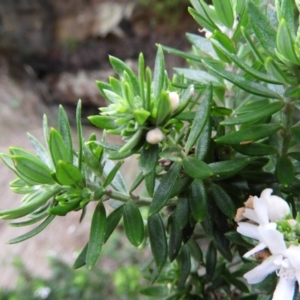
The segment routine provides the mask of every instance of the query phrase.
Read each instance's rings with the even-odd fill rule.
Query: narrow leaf
[[[123,215],[124,208],[124,204],[113,211],[107,218],[107,223],[105,235],[104,239],[104,243],[106,243],[108,239],[115,229],[118,224],[120,220]]]
[[[54,218],[56,216],[48,216],[41,224],[32,230],[18,237],[13,239],[8,242],[9,244],[13,244],[21,242],[30,238],[36,235],[46,228],[51,222]]]
[[[51,127],[50,134],[50,138],[49,143],[50,151],[54,165],[56,166],[59,160],[62,160],[68,162],[72,162],[70,161],[69,160],[69,154],[65,143],[61,135],[56,129],[52,128]]]
[[[233,158],[235,159],[225,161],[221,161],[212,163],[208,165],[211,169],[216,179],[226,179],[234,176],[235,175],[247,166],[251,159],[247,158]]]
[[[191,212],[194,218],[197,222],[199,222],[203,221],[207,214],[207,196],[205,186],[202,180],[198,179],[195,179],[189,187],[189,203]]]
[[[226,192],[218,185],[214,184],[211,189],[213,198],[214,198],[216,204],[220,209],[227,217],[232,218],[235,216],[236,210],[235,206],[232,200]]]
[[[63,185],[75,185],[80,183],[83,179],[83,177],[79,169],[72,164],[61,160],[59,160],[56,167],[56,177],[59,183]]]
[[[281,125],[277,124],[263,124],[261,125],[254,125],[241,130],[236,132],[232,132],[220,137],[215,140],[217,143],[228,144],[239,144],[247,142],[250,143],[254,141],[259,140],[263,138],[269,137],[270,135],[275,133],[282,128]]]
[[[155,215],[151,215],[148,219],[148,230],[151,248],[154,259],[159,272],[163,267],[166,261],[168,253],[167,239],[166,238],[165,228],[161,218],[159,214],[153,214]]]
[[[157,98],[160,96],[163,86],[164,82],[165,70],[165,65],[163,51],[161,46],[159,44],[156,56],[154,69],[153,80],[153,93],[155,98]]]
[[[58,128],[61,135],[65,143],[65,145],[67,149],[68,154],[68,158],[67,161],[71,163],[73,162],[73,146],[72,139],[71,130],[67,114],[66,113],[62,106],[60,104],[59,108],[58,119]]]
[[[219,18],[219,19],[226,27],[231,29],[233,25],[234,19],[234,15],[232,6],[230,0],[213,0],[213,4],[216,12]]]
[[[185,151],[187,154],[191,150],[202,131],[208,118],[210,114],[211,105],[212,99],[212,88],[211,84],[209,85],[208,85],[204,93],[204,95],[201,103],[196,113],[195,118],[192,124],[191,130],[185,147]]]
[[[164,176],[154,194],[149,210],[149,216],[153,215],[160,211],[164,206],[165,204],[169,199],[171,193],[181,169],[181,165],[177,163],[173,163],[173,164],[168,171]]]
[[[281,99],[282,97],[278,94],[272,90],[260,84],[250,80],[246,79],[242,76],[236,74],[220,68],[215,65],[214,65],[206,60],[203,60],[203,62],[206,67],[222,77],[227,80],[233,83],[240,88],[252,94],[253,94],[264,97],[274,98]]]
[[[170,224],[169,241],[168,254],[170,262],[172,262],[177,256],[180,250],[182,242],[182,231],[179,226],[178,221],[177,223],[173,216],[174,215],[172,215],[169,220],[170,220]]]
[[[23,176],[26,181],[26,177],[27,178],[31,181],[35,182],[38,184],[54,184],[55,182],[51,175],[51,170],[37,158],[34,160],[30,158],[16,155],[12,155],[11,158],[13,160],[15,167],[19,173]]]
[[[86,263],[86,256],[88,248],[88,242],[78,256],[75,262],[74,263],[73,268],[76,269],[77,269],[85,265]]]
[[[94,266],[98,259],[99,258],[103,243],[104,243],[104,239],[106,228],[106,213],[105,208],[102,202],[99,202],[96,207],[93,215],[92,220],[89,240],[87,252],[86,257],[86,262],[88,269],[90,269]]]
[[[119,161],[111,170],[107,175],[103,183],[103,187],[106,187],[112,182],[119,171],[119,170],[124,162],[125,161]]]
[[[82,166],[83,148],[83,142],[84,142],[82,130],[81,119],[82,103],[80,99],[77,104],[76,113],[76,121],[77,129],[78,147],[78,167],[80,171]]]
[[[267,15],[258,6],[255,2],[251,0],[246,0],[246,8],[251,26],[258,40],[262,46],[272,57],[276,57],[274,51],[276,48],[276,31],[267,17]]]
[[[192,156],[188,156],[187,158],[183,160],[183,167],[186,173],[193,178],[204,179],[208,178],[213,175],[213,173],[209,166],[207,164],[200,160]]]
[[[158,152],[159,150],[158,145],[153,145],[150,147],[149,147],[146,145],[143,146],[139,161],[139,167],[142,171],[144,176],[148,175],[149,174],[154,171],[158,160]]]
[[[125,206],[124,207],[124,211],[123,216],[124,224],[126,235],[131,244],[137,247],[141,244],[144,238],[144,226],[143,219],[142,217],[139,209],[132,199],[128,200],[130,201],[127,201]]]

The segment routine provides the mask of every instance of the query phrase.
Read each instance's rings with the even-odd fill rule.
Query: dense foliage
[[[192,45],[192,51],[188,53],[158,45],[154,71],[145,66],[143,55],[139,56],[137,74],[122,61],[114,57],[108,58],[118,78],[110,77],[108,82],[97,82],[100,92],[110,105],[100,108],[100,115],[88,117],[91,123],[104,130],[100,141],[92,134],[87,142],[83,139],[81,124],[81,101],[77,107],[77,123],[78,145],[73,144],[69,122],[63,107],[59,109],[58,126],[49,130],[46,116],[43,124],[46,147],[30,134],[29,138],[35,150],[34,154],[18,147],[9,147],[9,154],[1,154],[2,161],[18,176],[11,184],[12,191],[24,195],[21,207],[0,211],[1,219],[10,220],[28,217],[18,222],[13,221],[12,226],[24,226],[40,222],[35,229],[9,242],[16,243],[32,237],[44,229],[57,215],[63,216],[72,211],[82,211],[82,220],[89,202],[97,202],[91,223],[90,237],[74,265],[76,269],[85,265],[90,269],[97,262],[102,248],[122,218],[126,236],[132,245],[145,249],[150,243],[153,258],[148,267],[149,286],[141,291],[145,294],[162,299],[271,299],[278,279],[274,272],[254,286],[247,285],[241,276],[260,263],[253,258],[242,257],[257,241],[236,232],[235,213],[251,195],[259,195],[267,188],[272,188],[273,194],[284,198],[289,206],[289,218],[296,219],[299,208],[300,184],[299,152],[300,134],[299,117],[300,101],[300,57],[299,16],[300,4],[295,0],[213,0],[212,7],[203,0],[191,0],[190,13],[202,29],[202,35],[186,34]],[[174,68],[175,76],[169,78],[164,66],[164,52],[185,58],[191,68]],[[140,162],[133,185],[128,186],[123,176],[122,164],[125,158],[135,156]],[[110,144],[107,140],[109,134],[118,135],[125,142],[121,145]],[[299,241],[299,235],[294,234],[294,247]],[[114,209],[108,216],[107,211],[108,205]],[[265,241],[265,246],[272,252],[271,246]],[[267,222],[283,220],[272,220],[266,214]],[[294,224],[289,230],[296,230]],[[296,286],[293,278],[292,289]]]

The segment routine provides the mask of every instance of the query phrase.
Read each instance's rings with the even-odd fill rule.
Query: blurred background
[[[98,107],[106,105],[96,87],[95,80],[105,80],[115,74],[109,64],[108,55],[116,56],[135,69],[139,53],[143,51],[147,65],[153,68],[156,51],[156,42],[188,52],[190,47],[185,37],[186,32],[197,33],[198,27],[186,10],[189,4],[187,0],[123,0],[116,1],[99,0],[0,0],[0,152],[7,152],[8,146],[20,146],[32,150],[27,139],[26,131],[42,140],[42,115],[46,113],[51,126],[56,126],[56,114],[58,105],[62,104],[67,111],[71,120],[74,121],[77,99],[83,99],[83,120],[85,137],[96,130],[98,138],[102,133],[88,125],[86,116],[98,113]],[[104,252],[97,268],[90,272],[83,270],[73,272],[70,268],[76,257],[76,252],[83,248],[88,238],[91,215],[91,211],[80,225],[78,213],[71,213],[65,218],[57,217],[44,232],[32,239],[16,245],[6,245],[7,241],[29,230],[20,228],[13,228],[5,221],[0,221],[0,299],[143,299],[135,293],[140,286],[142,268],[137,260],[137,249],[133,249],[124,238],[120,230],[104,248]],[[0,162],[0,186],[1,190],[0,209],[18,206],[21,198],[10,191],[8,184],[15,176]],[[166,55],[166,64],[168,72],[172,76],[172,67],[185,66],[185,62],[177,57]],[[137,267],[128,267],[134,261]],[[146,258],[141,255],[140,262]]]

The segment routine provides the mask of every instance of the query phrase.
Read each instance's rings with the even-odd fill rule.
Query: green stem
[[[294,105],[290,102],[287,102],[283,108],[281,112],[281,118],[284,128],[281,132],[282,139],[281,150],[281,156],[282,156],[286,155],[288,151],[291,138],[290,130],[293,124]]]
[[[143,197],[131,194],[132,195],[127,195],[119,192],[108,189],[105,191],[105,195],[109,198],[107,200],[111,199],[118,200],[125,203],[131,199],[139,206],[149,206],[152,202],[152,198],[147,197]],[[176,205],[177,201],[177,199],[173,198],[171,200],[170,198],[166,204],[166,206]]]

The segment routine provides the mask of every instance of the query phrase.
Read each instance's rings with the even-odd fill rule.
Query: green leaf
[[[0,215],[1,219],[14,219],[22,217],[27,215],[31,213],[35,210],[43,205],[51,198],[56,195],[61,191],[61,187],[59,186],[54,186],[53,188],[47,189],[40,189],[30,195],[30,197],[27,201],[27,202],[23,204],[19,207],[14,208],[0,211]]]
[[[114,179],[116,175],[119,171],[119,170],[124,162],[125,161],[119,161],[111,170],[106,176],[106,177],[102,185],[104,186],[102,187],[107,187]]]
[[[131,137],[124,146],[122,146],[119,150],[120,153],[124,153],[129,151],[131,150],[138,145],[143,134],[143,128],[141,127],[140,126],[137,130]]]
[[[189,248],[189,252],[190,250],[191,255],[197,262],[202,263],[203,263],[203,254],[201,249],[198,243],[192,238],[188,241],[187,245]]]
[[[108,239],[113,232],[120,221],[120,220],[123,215],[124,209],[124,204],[113,211],[107,218],[107,223],[104,240],[104,243],[106,243]]]
[[[76,269],[77,269],[85,265],[86,263],[86,256],[88,248],[88,242],[78,256],[76,260],[73,265],[73,268]]]
[[[226,179],[232,177],[238,173],[247,166],[251,159],[247,158],[235,158],[230,160],[211,163],[208,165],[211,169],[216,179],[221,180]]]
[[[142,126],[147,120],[150,115],[150,112],[144,109],[135,109],[134,108],[133,113],[135,119],[138,123],[138,124]]]
[[[214,7],[219,19],[227,28],[231,29],[233,25],[234,21],[234,15],[232,6],[230,0],[212,0]]]
[[[69,202],[64,203],[64,202],[58,204],[58,205],[50,207],[48,210],[48,213],[52,215],[56,215],[63,216],[67,215],[68,213],[79,208],[80,202],[82,200],[78,197],[77,199],[73,199]]]
[[[296,11],[295,2],[294,0],[279,0],[281,1],[277,1],[278,7],[276,7],[277,15],[278,13],[278,18],[279,20],[283,18],[284,19],[286,20],[287,24],[292,35],[294,36],[296,32],[295,15]]]
[[[178,201],[174,215],[175,220],[178,224],[180,229],[183,230],[186,226],[188,224],[189,220],[190,213],[189,200],[187,195],[183,194],[178,197]]]
[[[213,173],[209,166],[207,164],[200,160],[192,156],[189,156],[183,160],[183,167],[186,173],[193,178],[204,179],[208,178],[213,175]]]
[[[114,176],[112,181],[110,183],[111,186],[116,190],[123,193],[127,194],[127,188],[126,183],[121,173],[122,172],[117,171],[117,172]],[[115,165],[111,160],[107,159],[106,159],[104,163],[103,172],[104,176],[106,176],[107,177],[112,171],[115,167]]]
[[[77,129],[78,147],[78,167],[81,172],[82,163],[83,151],[83,144],[84,142],[82,130],[81,119],[82,103],[80,99],[77,104],[76,113],[76,121]]]
[[[54,169],[54,168],[51,157],[50,158],[49,154],[45,148],[35,137],[28,133],[27,133],[29,140],[35,151],[37,155],[51,170]]]
[[[49,143],[50,151],[54,165],[56,166],[59,160],[61,160],[72,163],[71,162],[73,161],[69,161],[69,154],[67,148],[63,139],[61,135],[56,129],[52,128],[51,127],[50,134],[50,138]]]
[[[149,210],[149,216],[153,215],[160,211],[164,206],[169,199],[170,195],[178,177],[181,169],[181,165],[178,163],[173,163],[173,164],[167,172],[163,177],[159,185],[154,194]]]
[[[236,211],[235,205],[234,204],[232,200],[226,192],[218,185],[215,184],[211,186],[212,195],[216,204],[225,215],[230,218],[234,218]]]
[[[285,104],[284,102],[277,101],[262,107],[259,111],[252,111],[246,114],[241,115],[237,117],[225,120],[220,123],[222,125],[232,125],[248,123],[253,123],[271,116],[275,113],[279,111]]]
[[[205,186],[202,180],[198,179],[195,179],[189,187],[189,203],[191,212],[194,218],[197,222],[199,222],[203,221],[207,214],[207,208],[208,204],[207,203],[208,201]]]
[[[128,75],[130,79],[130,82],[133,88],[134,93],[135,97],[136,95],[140,95],[140,89],[139,82],[136,76],[129,66],[119,59],[115,57],[111,56],[109,56],[109,59],[112,66],[116,73],[117,73],[122,79],[125,71]]]
[[[41,224],[32,230],[16,238],[12,239],[7,243],[12,244],[13,244],[21,242],[30,238],[36,235],[46,228],[54,218],[56,216],[48,216]]]
[[[143,146],[139,161],[139,167],[142,171],[144,176],[148,175],[149,174],[154,171],[158,160],[158,153],[159,149],[158,145],[153,145],[150,147],[149,147],[146,145]]]
[[[221,45],[230,53],[234,53],[236,52],[234,46],[232,42],[227,35],[224,34],[216,30],[215,30],[213,35],[212,36],[212,40],[214,40]],[[228,63],[231,63],[231,61],[230,57],[229,57],[217,48],[213,42],[212,45],[214,49],[221,61]]]
[[[220,68],[204,59],[203,58],[203,63],[206,67],[225,79],[231,82],[240,88],[252,94],[264,97],[281,99],[282,97],[278,94],[272,90],[260,84],[250,80],[246,79],[242,76],[238,75],[234,73]]]
[[[163,51],[161,46],[160,45],[156,46],[158,47],[156,56],[154,69],[153,80],[153,93],[155,98],[158,99],[160,95],[164,84],[165,70],[165,65]]]
[[[208,281],[211,280],[214,274],[216,268],[217,258],[217,252],[213,242],[210,242],[206,255],[206,264],[205,262],[206,270],[206,276]]]
[[[258,40],[261,45],[272,57],[276,57],[274,50],[276,49],[276,31],[267,17],[267,16],[257,4],[252,0],[246,0],[246,8],[251,26]]]
[[[113,117],[104,115],[94,115],[96,116],[92,116],[88,117],[89,121],[94,125],[100,128],[105,129],[114,129],[118,128],[118,126],[115,122],[115,120]]]
[[[169,47],[165,46],[161,46],[163,50],[167,52],[168,53],[181,57],[185,59],[192,60],[190,61],[200,62],[202,61],[200,57],[198,55],[192,54],[182,51]]]
[[[149,297],[161,297],[166,296],[168,293],[168,291],[166,287],[162,286],[152,286],[144,288],[139,291],[140,293]],[[157,299],[159,298],[155,298]]]
[[[211,120],[212,119],[208,118],[201,133],[198,138],[195,148],[195,158],[197,158],[199,160],[204,160],[209,150],[209,148],[211,144]]]
[[[130,201],[127,201],[124,207],[124,211],[123,216],[124,224],[126,235],[131,244],[137,247],[138,246],[143,242],[144,236],[144,226],[143,219],[142,217],[139,209],[132,199],[128,200]]]
[[[254,125],[238,131],[236,132],[232,132],[220,137],[215,140],[217,143],[228,144],[237,144],[246,143],[244,142],[250,143],[254,141],[259,140],[263,138],[269,137],[270,135],[275,133],[282,128],[281,125],[277,124],[264,124],[260,125]]]
[[[199,70],[190,69],[186,68],[174,68],[174,70],[177,74],[182,75],[187,79],[194,81],[203,85],[204,88],[205,86],[211,82],[214,86],[219,87],[224,87],[224,83],[220,81],[217,77],[205,71]]]
[[[211,32],[218,29],[216,25],[214,23],[209,17],[206,13],[206,15],[202,15],[198,12],[192,8],[190,7],[188,7],[188,11],[192,16],[198,24],[207,29]]]
[[[73,162],[73,147],[71,131],[69,122],[68,117],[65,111],[61,105],[59,106],[58,121],[58,128],[61,135],[65,144],[68,153],[68,157],[67,161],[71,163]]]
[[[48,216],[48,213],[46,212],[43,213],[38,215],[34,217],[32,217],[28,220],[20,222],[13,222],[9,223],[10,226],[15,227],[21,227],[31,225],[36,223],[44,219]]]
[[[276,78],[272,77],[271,78],[268,74],[262,73],[253,68],[249,66],[242,60],[236,55],[229,51],[219,42],[214,39],[211,39],[211,40],[213,44],[216,48],[227,56],[227,57],[244,71],[249,74],[258,79],[262,81],[271,83],[276,84],[280,84],[280,83]]]
[[[166,238],[165,228],[161,218],[159,214],[152,214],[148,219],[148,230],[151,249],[155,262],[159,272],[163,267],[166,261],[168,253],[167,239]]]
[[[295,126],[291,128],[290,130],[292,137],[298,142],[296,143],[300,143],[300,126]]]
[[[282,156],[277,160],[276,169],[276,174],[279,181],[284,187],[288,187],[289,186],[293,183],[294,179],[294,170],[293,165],[289,158],[286,156]]]
[[[179,264],[179,272],[178,289],[182,289],[183,288],[188,277],[190,275],[191,267],[190,253],[187,246],[183,246],[185,247],[182,247],[181,251],[177,259],[177,260]]]
[[[155,125],[158,126],[163,124],[170,118],[172,109],[171,103],[169,99],[169,95],[167,92],[163,91],[162,91],[159,97],[159,99],[157,99],[157,104],[156,102],[155,108],[157,111],[155,118]]]
[[[71,163],[60,160],[57,162],[56,169],[56,177],[58,181],[61,185],[75,185],[80,183],[83,179],[83,177],[79,169],[72,164]]]
[[[187,154],[191,150],[201,133],[210,114],[211,105],[212,99],[212,88],[211,84],[209,85],[208,85],[204,93],[204,95],[201,103],[196,113],[187,142],[186,141],[185,151]]]
[[[90,269],[94,266],[98,259],[101,251],[104,240],[106,228],[106,213],[105,208],[102,202],[99,202],[96,207],[93,215],[92,220],[89,240],[87,252],[86,257],[86,262],[88,269]]]
[[[172,262],[177,256],[180,250],[182,242],[182,231],[179,226],[178,222],[176,222],[176,221],[173,215],[172,215],[169,220],[170,231],[169,234],[169,241],[168,254],[170,262]]]
[[[41,162],[39,158],[33,159],[24,156],[12,155],[11,158],[13,160],[15,167],[24,180],[28,179],[33,182],[37,184],[54,184],[55,182],[51,175],[51,171],[46,165]]]
[[[257,143],[253,143],[251,144],[239,145],[237,144],[232,146],[234,150],[245,155],[254,156],[262,156],[275,154],[277,153],[277,149],[271,146],[264,144]]]
[[[284,58],[294,64],[299,66],[300,65],[300,61],[295,52],[295,41],[289,29],[288,25],[284,19],[281,19],[280,22],[277,33],[277,41],[276,39],[277,45],[277,49],[280,54],[284,56]]]

